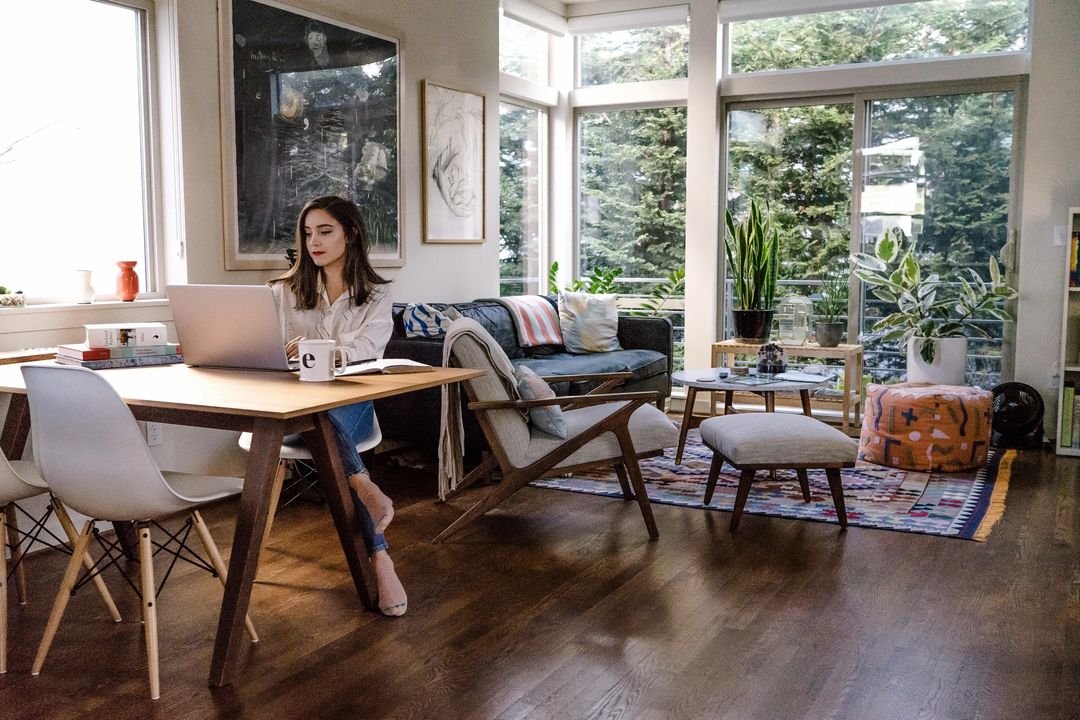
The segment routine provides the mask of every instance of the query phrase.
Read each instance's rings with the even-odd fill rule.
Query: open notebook
[[[425,372],[434,371],[432,366],[409,359],[395,358],[372,360],[348,365],[341,374],[343,376],[363,374],[392,374]]]

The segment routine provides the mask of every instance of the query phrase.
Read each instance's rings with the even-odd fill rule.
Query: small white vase
[[[944,385],[965,385],[967,339],[963,337],[957,338],[935,338],[935,355],[933,363],[928,364],[922,359],[920,351],[925,338],[914,337],[909,340],[907,350],[907,382],[920,382]]]
[[[74,302],[78,304],[91,304],[95,297],[95,290],[91,283],[91,270],[75,270],[76,279],[75,284]]]

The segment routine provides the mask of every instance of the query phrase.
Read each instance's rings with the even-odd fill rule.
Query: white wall
[[[459,301],[498,294],[498,0],[470,0],[466,2],[433,2],[426,0],[298,0],[292,4],[331,18],[397,38],[400,42],[402,114],[400,120],[399,148],[401,161],[403,231],[405,246],[405,266],[399,269],[385,269],[395,300]],[[180,51],[180,107],[183,145],[184,231],[187,241],[187,282],[260,283],[274,273],[225,270],[220,162],[221,151],[217,13],[215,0],[170,0],[176,3]],[[422,224],[421,213],[420,84],[425,79],[487,95],[487,125],[486,242],[481,245],[426,245],[421,242]]]
[[[1053,438],[1057,403],[1056,391],[1046,387],[1053,365],[1058,361],[1067,248],[1054,245],[1054,228],[1065,224],[1068,207],[1080,205],[1080,11],[1076,0],[1035,0],[1033,7],[1032,55],[1024,150],[1025,154],[1022,184],[1019,267],[1019,301],[1016,338],[1016,379],[1042,390],[1047,404],[1045,425]]]

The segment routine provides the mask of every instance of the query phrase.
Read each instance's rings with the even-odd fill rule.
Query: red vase
[[[139,280],[138,276],[134,270],[137,261],[117,261],[117,266],[121,269],[116,280],[116,291],[120,300],[127,302],[134,301],[137,296],[139,289]]]

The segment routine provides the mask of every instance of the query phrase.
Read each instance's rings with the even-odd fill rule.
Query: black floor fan
[[[1044,402],[1038,391],[1029,385],[1017,382],[1007,382],[993,388],[992,444],[999,447],[1008,448],[1036,449],[1042,447],[1043,433]]]

